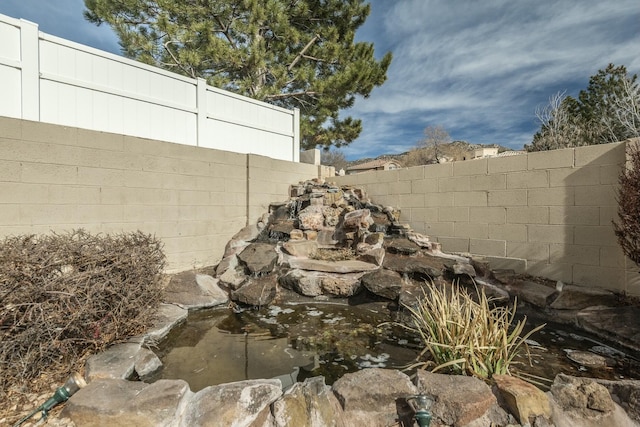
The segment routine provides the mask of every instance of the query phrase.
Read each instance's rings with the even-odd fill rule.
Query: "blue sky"
[[[535,107],[545,104],[550,96],[563,89],[572,97],[587,86],[589,77],[610,63],[625,65],[630,73],[640,73],[640,0],[374,0],[371,15],[356,36],[360,40],[374,42],[378,57],[391,50],[394,55],[386,83],[345,113],[363,120],[363,132],[357,140],[342,150],[349,160],[407,151],[421,140],[425,126],[442,125],[454,139],[483,144],[497,143],[517,150],[530,141],[539,126],[535,117]],[[118,39],[107,26],[98,27],[85,21],[82,15],[83,0],[0,0],[0,13],[37,22],[41,31],[114,53],[119,53]]]

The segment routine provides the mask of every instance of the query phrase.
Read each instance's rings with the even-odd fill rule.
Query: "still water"
[[[378,367],[402,369],[413,362],[421,350],[418,337],[393,324],[393,314],[384,302],[370,302],[356,305],[341,303],[301,303],[289,305],[274,305],[257,310],[251,309],[238,312],[228,309],[208,310],[191,314],[186,322],[173,330],[157,351],[163,363],[163,368],[151,381],[159,379],[185,379],[194,392],[207,386],[248,379],[281,378],[284,387],[313,376],[323,375],[327,384],[331,384],[346,373],[369,367]],[[541,331],[533,335],[530,342],[531,364],[524,355],[515,359],[512,371],[543,378],[538,381],[542,388],[560,372],[576,376],[587,376],[611,379],[628,378],[640,378],[640,364],[635,360],[592,337],[563,325],[551,323]],[[606,356],[607,365],[594,368],[585,367],[568,359],[567,354],[571,351],[585,351]],[[531,318],[527,323],[532,327],[540,323],[544,323],[543,319]]]

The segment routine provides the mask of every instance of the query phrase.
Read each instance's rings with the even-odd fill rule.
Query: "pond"
[[[402,369],[413,362],[420,351],[420,339],[392,323],[397,313],[387,310],[388,302],[369,301],[350,305],[346,302],[308,302],[273,305],[259,309],[233,310],[227,308],[201,311],[191,314],[186,322],[174,330],[160,345],[157,351],[163,363],[161,371],[148,381],[160,379],[184,379],[195,392],[207,386],[249,379],[280,378],[284,387],[309,377],[324,376],[327,384],[331,384],[346,373],[369,367],[380,367]],[[524,354],[518,357],[512,366],[512,372],[535,377],[543,388],[559,373],[609,379],[640,378],[640,362],[594,337],[561,324],[550,323],[530,311],[528,324],[532,327],[547,322],[547,327],[532,336],[530,341],[531,365]],[[607,361],[606,366],[589,368],[570,360],[567,356],[572,351],[603,355]]]

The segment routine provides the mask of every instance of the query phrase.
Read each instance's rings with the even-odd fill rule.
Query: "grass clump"
[[[418,368],[425,369],[431,367],[433,372],[445,369],[454,374],[470,375],[486,380],[497,374],[510,374],[509,366],[522,347],[527,348],[526,339],[546,325],[541,325],[522,335],[527,317],[514,323],[516,311],[515,303],[512,307],[493,306],[491,299],[487,297],[482,289],[477,292],[477,302],[472,295],[455,283],[449,289],[428,283],[425,295],[412,307],[406,306],[411,315],[412,326],[404,326],[419,335],[424,347],[417,360],[410,368]]]
[[[42,375],[47,375],[52,383],[63,381],[73,370],[81,370],[87,356],[103,350],[111,344],[141,333],[151,324],[162,298],[162,273],[166,262],[160,241],[154,237],[138,232],[115,235],[92,235],[82,230],[65,234],[27,235],[6,238],[0,242],[0,399],[12,391],[19,394],[37,387],[37,379]]]

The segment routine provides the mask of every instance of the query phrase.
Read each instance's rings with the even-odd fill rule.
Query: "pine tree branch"
[[[174,65],[179,67],[184,73],[195,79],[197,77],[192,67],[187,68],[183,65],[180,62],[169,48],[169,45],[173,43],[179,43],[176,41],[170,40],[166,42],[163,45],[165,49],[169,54],[173,60],[175,64]]]
[[[296,98],[300,96],[309,96],[313,97],[319,94],[317,93],[319,92],[311,91],[301,91],[297,92],[284,93],[269,95],[265,97],[265,100],[273,100],[287,98]]]
[[[296,64],[303,58],[306,51],[312,47],[312,46],[320,37],[317,33],[304,47],[296,56],[288,67],[287,66],[288,71],[291,71]]]

